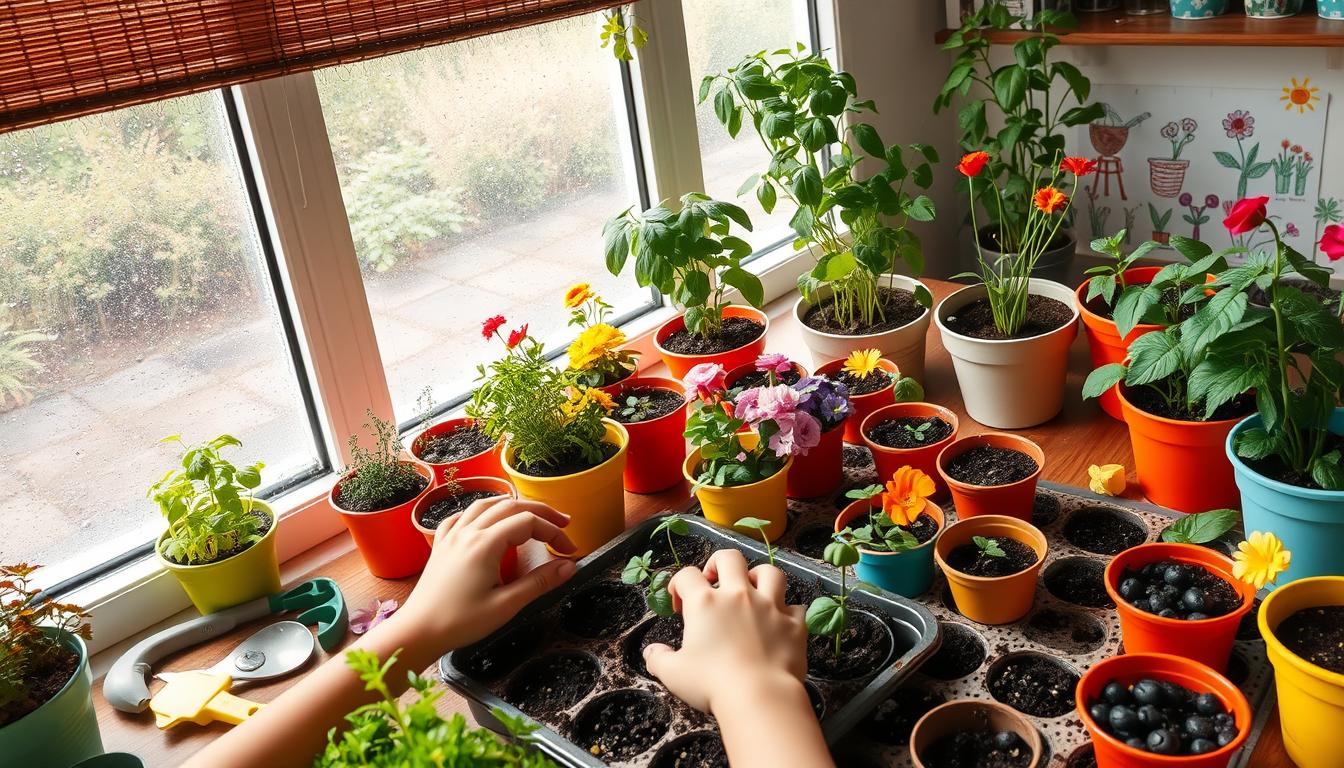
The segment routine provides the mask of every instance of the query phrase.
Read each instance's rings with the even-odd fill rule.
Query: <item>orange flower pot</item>
[[[952,411],[934,404],[922,402],[908,403],[895,403],[878,408],[865,418],[860,430],[863,442],[872,452],[879,481],[884,483],[902,466],[910,466],[923,472],[935,481],[936,491],[931,498],[937,501],[945,500],[949,494],[947,482],[938,471],[938,457],[942,450],[956,440],[959,427],[958,419]],[[891,419],[939,417],[950,424],[953,431],[944,439],[909,449],[893,448],[876,443],[868,437],[868,431],[880,423]]]
[[[1118,386],[1115,393],[1122,408],[1124,420],[1128,426],[1138,479],[1145,496],[1155,504],[1188,513],[1240,507],[1241,501],[1232,466],[1226,454],[1225,445],[1229,434],[1243,417],[1211,422],[1179,421],[1156,416],[1134,406],[1127,398],[1123,387]]]
[[[628,391],[643,388],[670,390],[683,398],[683,406],[665,415],[643,422],[623,424],[629,436],[626,464],[623,475],[623,486],[626,491],[643,494],[660,492],[676,485],[682,481],[681,467],[686,451],[684,434],[687,416],[683,384],[672,379],[656,377],[635,377],[622,381],[612,395],[620,409]]]
[[[850,392],[850,399],[852,412],[846,420],[844,430],[844,441],[856,445],[864,445],[861,430],[862,423],[868,415],[880,408],[894,402],[893,383],[888,383],[885,387],[875,392],[858,395]],[[816,375],[834,379],[843,369],[846,360],[838,359],[827,362],[818,368]],[[898,366],[884,358],[879,361],[879,367],[886,372],[894,374],[899,373]]]
[[[1127,653],[1150,653],[1169,654],[1193,660],[1220,672],[1225,672],[1240,621],[1252,608],[1256,588],[1232,577],[1233,561],[1220,553],[1198,545],[1169,543],[1147,543],[1126,550],[1115,556],[1107,566],[1104,575],[1105,588],[1113,601],[1117,604],[1124,646]],[[1241,605],[1229,614],[1202,620],[1185,620],[1166,618],[1137,609],[1121,597],[1118,590],[1122,574],[1127,570],[1136,570],[1149,563],[1166,560],[1201,566],[1229,582],[1242,599]]]
[[[694,365],[705,363],[717,363],[727,371],[752,362],[763,353],[769,326],[768,318],[763,312],[751,307],[731,305],[723,309],[723,317],[745,317],[764,325],[763,333],[756,339],[742,346],[725,352],[702,355],[685,355],[669,351],[662,345],[669,336],[685,328],[684,317],[679,315],[664,323],[655,334],[655,346],[674,379],[682,380]]]
[[[942,738],[962,732],[978,730],[986,726],[996,732],[1009,731],[1017,734],[1026,744],[1033,755],[1026,768],[1039,768],[1044,750],[1043,740],[1036,726],[1024,716],[1007,706],[997,702],[972,699],[960,699],[941,704],[928,712],[917,721],[910,734],[909,747],[912,764],[917,768],[926,768],[926,764],[921,759],[919,755]]]
[[[502,479],[491,477],[466,477],[456,479],[458,490],[446,485],[438,485],[419,497],[414,504],[411,511],[411,523],[424,537],[432,550],[434,544],[437,528],[426,528],[420,521],[424,513],[435,503],[461,492],[486,491],[516,499],[516,493],[512,485]],[[501,560],[500,571],[500,583],[509,583],[517,577],[518,563],[517,547],[509,547]]]
[[[598,387],[595,388],[613,397],[624,388],[631,379],[639,375],[638,370],[635,370],[626,375],[625,377],[611,384]]]
[[[1075,690],[1076,705],[1079,716],[1090,734],[1098,768],[1225,768],[1247,739],[1252,726],[1252,713],[1245,695],[1227,678],[1205,666],[1177,656],[1155,653],[1129,653],[1099,661],[1083,674]],[[1200,755],[1169,756],[1156,754],[1131,747],[1101,728],[1088,713],[1088,704],[1099,699],[1104,686],[1113,680],[1127,686],[1143,679],[1153,679],[1177,684],[1198,693],[1213,693],[1232,716],[1239,735],[1231,742],[1213,751]]]
[[[739,380],[745,376],[756,371],[755,360],[749,362],[738,366],[728,371],[725,380],[725,384],[728,389],[734,388]],[[793,362],[793,370],[798,374],[800,379],[805,378],[809,375],[807,369],[799,363]]]
[[[805,455],[795,456],[787,480],[787,497],[797,499],[807,499],[825,496],[836,490],[843,481],[843,442],[844,426],[853,416],[831,429],[821,433],[820,442]]]
[[[1112,363],[1123,363],[1128,353],[1128,346],[1135,339],[1147,333],[1163,329],[1163,325],[1139,323],[1122,339],[1114,320],[1095,313],[1088,308],[1086,298],[1091,278],[1082,283],[1076,291],[1077,303],[1088,341],[1093,369]],[[1124,271],[1123,276],[1126,285],[1142,285],[1150,283],[1162,267],[1135,267]],[[1124,419],[1115,386],[1099,397],[1099,404],[1107,414],[1118,420]]]
[[[424,490],[414,498],[390,508],[372,512],[352,512],[341,508],[337,502],[340,488],[345,478],[335,484],[329,494],[328,500],[331,507],[339,512],[370,572],[378,578],[395,579],[417,574],[424,568],[430,553],[430,545],[411,522],[410,514],[416,503],[435,487],[434,475],[430,468],[416,461],[404,461],[429,482]]]
[[[410,443],[410,451],[415,458],[433,470],[436,484],[444,482],[450,469],[456,466],[458,477],[497,477],[502,479],[506,477],[500,461],[501,441],[497,441],[491,448],[469,457],[457,461],[442,463],[427,462],[420,456],[420,447],[423,439],[451,432],[460,426],[474,426],[474,420],[467,418],[453,418],[428,427]]]
[[[937,456],[937,471],[950,490],[955,508],[960,519],[983,515],[1007,515],[1029,523],[1032,517],[1038,479],[1045,465],[1045,456],[1040,447],[1028,439],[1012,434],[991,432],[961,438],[947,445]],[[1027,478],[1006,485],[986,486],[964,483],[948,476],[946,466],[950,460],[970,449],[981,446],[990,446],[1015,450],[1029,455],[1037,464],[1037,471]]]
[[[1048,541],[1036,527],[1017,518],[1001,515],[981,515],[964,519],[946,528],[938,538],[934,547],[935,560],[947,580],[958,610],[965,617],[982,624],[999,625],[1017,621],[1030,611],[1034,602],[1037,580],[1048,552]],[[959,546],[971,543],[974,536],[1012,538],[1030,547],[1038,556],[1037,562],[1025,570],[1003,577],[985,577],[969,575],[952,568],[946,562],[947,555]]]

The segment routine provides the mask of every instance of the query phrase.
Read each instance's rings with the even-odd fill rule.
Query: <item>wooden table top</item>
[[[1090,464],[1120,463],[1127,468],[1130,483],[1125,497],[1142,499],[1134,480],[1133,458],[1125,425],[1106,416],[1094,402],[1083,402],[1079,393],[1090,366],[1086,341],[1081,329],[1071,351],[1066,403],[1063,412],[1047,424],[1016,431],[1041,445],[1047,457],[1043,479],[1086,487]],[[188,724],[163,733],[154,726],[152,714],[129,715],[112,709],[101,696],[101,682],[96,682],[94,697],[106,750],[138,754],[149,768],[176,766],[228,727],[217,723],[203,728]],[[371,576],[344,534],[304,555],[285,567],[285,584],[294,584],[321,574],[337,580],[351,610],[367,605],[373,598],[404,600],[414,584],[414,579],[384,580]],[[936,329],[931,325],[927,341],[925,390],[928,400],[948,407],[959,416],[962,436],[990,431],[967,416],[950,360]],[[173,671],[208,667],[270,620],[264,619],[239,628],[218,639],[177,654],[161,664],[158,671]],[[768,349],[790,354],[805,362],[809,358],[792,315],[790,297],[766,308],[772,318]],[[627,526],[666,510],[683,506],[690,496],[686,483],[653,496],[626,494]],[[1293,764],[1284,752],[1277,711],[1273,712],[1255,748],[1250,764],[1258,768],[1290,768]],[[294,677],[238,689],[234,692],[254,701],[268,702],[299,678]],[[467,713],[465,700],[450,691],[439,700],[441,711]],[[953,283],[925,279],[937,300],[961,286]],[[534,550],[525,556],[525,562],[544,555]],[[318,649],[319,663],[329,655]]]

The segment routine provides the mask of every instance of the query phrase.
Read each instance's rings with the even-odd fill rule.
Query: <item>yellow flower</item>
[[[875,348],[866,350],[856,350],[850,353],[843,366],[843,370],[858,378],[865,378],[877,370],[882,357],[881,352]]]
[[[576,283],[567,290],[564,301],[565,307],[573,309],[579,307],[591,298],[595,296],[588,283]]]
[[[610,412],[615,406],[614,400],[604,391],[597,389],[589,389],[584,392],[593,403],[597,404],[605,411]]]
[[[1125,490],[1127,485],[1125,467],[1119,464],[1108,464],[1103,466],[1094,465],[1090,466],[1088,471],[1090,479],[1088,488],[1095,493],[1108,496],[1120,496]]]
[[[1273,581],[1290,566],[1291,552],[1283,548],[1283,543],[1272,533],[1253,531],[1247,539],[1238,545],[1238,550],[1233,555],[1234,562],[1233,571],[1234,577],[1259,589]]]
[[[886,484],[886,489],[881,498],[883,511],[893,523],[899,526],[908,526],[914,523],[926,506],[925,500],[935,492],[934,481],[925,473],[908,465],[900,467]]]
[[[609,355],[626,341],[626,336],[622,331],[608,324],[600,323],[584,330],[572,343],[568,350],[570,368],[576,370],[585,370],[602,358]]]

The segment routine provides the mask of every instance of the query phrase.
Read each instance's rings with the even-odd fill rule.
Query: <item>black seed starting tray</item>
[[[503,731],[491,710],[498,708],[510,716],[524,715],[543,726],[534,735],[538,748],[561,764],[577,768],[694,765],[726,765],[714,720],[680,702],[649,676],[642,661],[642,647],[652,642],[680,641],[680,618],[660,618],[645,608],[644,587],[622,584],[620,574],[630,557],[653,549],[656,568],[673,562],[664,540],[649,541],[658,518],[632,529],[580,562],[576,574],[561,588],[538,601],[482,642],[441,657],[439,668],[444,682],[467,698],[475,719],[484,726]],[[885,593],[853,592],[850,600],[894,638],[890,659],[857,679],[838,679],[810,673],[806,685],[827,740],[834,743],[857,726],[938,649],[938,623],[928,607]],[[677,553],[683,564],[703,564],[714,549],[740,549],[752,564],[767,560],[762,544],[699,519],[689,519],[690,536],[677,538]],[[788,602],[806,604],[814,595],[840,592],[835,570],[789,552],[776,551],[776,561],[789,579]]]

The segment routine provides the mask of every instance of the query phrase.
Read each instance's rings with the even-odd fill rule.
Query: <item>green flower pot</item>
[[[51,768],[68,768],[88,758],[100,755],[104,752],[91,695],[92,676],[88,661],[87,647],[78,636],[66,634],[62,643],[79,654],[79,664],[73,676],[56,695],[36,710],[22,718],[0,728],[0,755],[5,765]]]
[[[160,537],[156,551],[163,567],[173,573],[199,612],[206,615],[262,597],[281,592],[281,586],[275,538],[278,521],[274,513],[266,503],[254,499],[251,504],[271,517],[271,525],[260,541],[238,554],[217,562],[200,565],[181,565],[168,560],[160,553],[165,534]]]
[[[1171,16],[1180,19],[1197,19],[1212,18],[1227,13],[1230,5],[1230,0],[1171,0]]]
[[[1295,15],[1302,10],[1303,0],[1245,0],[1245,11],[1247,16],[1255,18],[1268,19],[1284,18]]]

